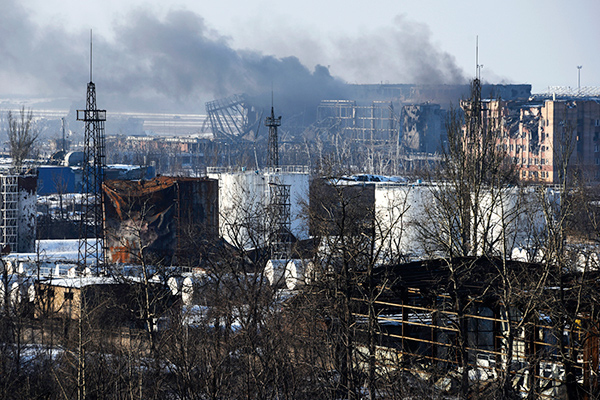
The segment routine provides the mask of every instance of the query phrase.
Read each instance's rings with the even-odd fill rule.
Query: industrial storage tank
[[[193,300],[194,290],[194,279],[190,276],[189,276],[182,280],[181,291],[182,301],[184,305],[191,305]]]
[[[283,287],[285,284],[285,273],[288,262],[288,260],[278,259],[272,259],[267,262],[264,271],[264,275],[268,281],[271,286],[279,287]]]
[[[210,279],[210,275],[204,272],[200,272],[185,276],[186,277],[176,277],[178,282],[181,279],[179,287],[180,287],[180,292],[183,304],[186,305],[198,304],[198,302],[202,302],[203,289]]]
[[[36,293],[35,284],[33,283],[28,287],[27,292],[28,301],[31,303],[34,303],[36,295]]]
[[[290,290],[294,290],[306,284],[310,284],[314,279],[315,270],[313,262],[309,260],[293,259],[287,263],[285,271],[285,281],[286,287]]]
[[[23,302],[24,298],[23,289],[19,282],[15,281],[11,284],[10,299],[11,306],[16,308],[17,306]]]
[[[167,285],[173,295],[179,295],[181,291],[184,278],[180,276],[172,276],[167,279]]]

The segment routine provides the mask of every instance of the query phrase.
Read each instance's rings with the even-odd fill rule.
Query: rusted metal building
[[[119,263],[175,265],[195,266],[204,246],[215,242],[218,238],[218,181],[214,179],[199,178],[166,177],[162,176],[146,181],[106,181],[103,186],[105,205],[104,214],[107,257],[109,262]]]

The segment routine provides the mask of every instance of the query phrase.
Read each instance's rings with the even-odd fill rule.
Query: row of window
[[[549,159],[541,158],[543,159],[531,158],[523,158],[513,157],[513,163],[515,164],[530,165],[548,165],[550,164]]]
[[[545,171],[540,171],[538,175],[538,171],[522,171],[522,177],[525,178],[538,178],[538,176],[541,178],[550,178],[550,176],[551,172]]]
[[[516,149],[517,153],[521,151],[522,150],[526,150],[527,146],[525,145],[516,145],[516,146],[512,144],[509,145],[505,144],[503,145],[498,145],[498,149],[499,151],[503,150],[508,152],[512,152]],[[541,148],[542,153],[543,151],[550,150],[550,147],[546,147],[545,145],[542,145]],[[529,152],[533,152],[533,146],[529,146]]]

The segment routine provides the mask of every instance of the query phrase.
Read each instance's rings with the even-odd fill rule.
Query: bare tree
[[[8,123],[7,132],[11,156],[14,167],[18,169],[22,166],[24,162],[31,154],[39,135],[39,133],[33,121],[33,114],[31,110],[26,111],[23,106],[17,116],[10,110],[7,117]]]

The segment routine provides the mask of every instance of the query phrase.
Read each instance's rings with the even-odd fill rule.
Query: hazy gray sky
[[[149,103],[158,102],[165,96],[175,102],[187,103],[192,99],[208,99],[268,85],[268,81],[292,79],[299,73],[298,84],[306,88],[326,82],[326,69],[314,69],[317,65],[328,67],[331,77],[353,83],[453,83],[467,80],[475,74],[475,37],[479,36],[479,53],[483,79],[492,83],[532,83],[534,92],[544,92],[548,86],[577,86],[577,65],[582,65],[581,86],[600,86],[600,1],[508,0],[494,2],[437,0],[405,1],[400,0],[358,1],[351,0],[255,1],[225,0],[214,1],[102,0],[0,0],[3,12],[0,16],[0,88],[0,94],[13,93],[72,96],[77,90],[85,91],[89,30],[94,29],[94,80],[109,93]]]

